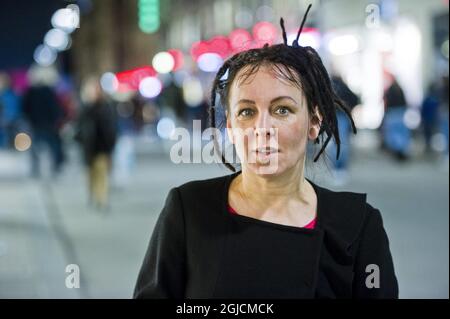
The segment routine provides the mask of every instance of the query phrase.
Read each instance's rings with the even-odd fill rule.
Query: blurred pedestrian
[[[50,151],[52,162],[52,172],[55,176],[60,172],[64,161],[63,147],[59,132],[59,122],[64,117],[64,113],[59,103],[53,87],[57,80],[58,75],[54,69],[41,67],[32,67],[29,72],[30,87],[24,94],[22,106],[24,115],[30,125],[32,132],[31,159],[32,161],[32,175],[36,177],[40,176],[40,154],[46,145]]]
[[[352,126],[346,114],[342,110],[338,109],[336,115],[338,124],[341,146],[340,151],[340,155],[338,159],[332,156],[333,164],[334,183],[338,186],[345,184],[348,180],[348,169],[351,153],[351,147],[350,142]],[[331,76],[332,86],[338,96],[351,111],[354,107],[360,103],[359,98],[347,85],[343,80],[341,76],[336,73]],[[328,148],[334,156],[336,152],[336,143],[332,140],[329,144]]]
[[[8,148],[12,146],[14,137],[17,132],[18,126],[18,122],[20,118],[21,113],[20,104],[20,100],[18,96],[12,89],[9,74],[2,72],[0,74],[0,148]]]
[[[88,168],[88,178],[89,202],[97,208],[103,210],[107,210],[109,203],[109,176],[112,164],[111,156],[113,152],[116,141],[117,128],[115,107],[105,97],[100,86],[99,80],[94,77],[90,77],[83,83],[81,92],[84,105],[77,123],[76,140],[81,144],[85,162]]]
[[[387,150],[395,156],[399,161],[403,161],[409,159],[409,149],[411,141],[411,134],[410,130],[406,125],[404,119],[407,108],[407,104],[403,90],[397,81],[395,77],[392,77],[392,81],[390,85],[384,93],[384,100],[385,112],[381,129],[382,131],[383,144]]]
[[[188,105],[185,102],[183,96],[183,89],[177,86],[174,81],[171,81],[163,91],[157,99],[158,103],[161,107],[165,107],[170,108],[174,112],[176,117],[176,121],[183,127],[188,127],[193,124],[188,122],[188,112],[190,112]]]
[[[114,165],[112,173],[112,187],[116,190],[122,189],[128,186],[130,182],[132,170],[135,162],[135,140],[137,135],[146,127],[149,115],[149,109],[144,100],[139,97],[136,93],[130,100],[117,103],[116,108],[118,113],[117,126],[117,140],[113,155],[113,161]],[[146,136],[149,132],[145,131]]]
[[[439,91],[436,83],[432,83],[429,87],[427,91],[423,100],[421,110],[422,128],[424,137],[425,147],[425,152],[429,154],[432,150],[432,144],[431,146],[432,137],[437,131],[439,128],[439,110],[440,100]]]
[[[446,75],[441,77],[440,84],[438,88],[439,95],[440,99],[439,110],[439,124],[440,128],[439,131],[443,134],[444,138],[444,150],[443,154],[448,168],[449,152],[449,77],[450,76]]]

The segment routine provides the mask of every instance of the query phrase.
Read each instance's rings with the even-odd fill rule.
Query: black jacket
[[[106,101],[99,101],[92,105],[86,105],[83,109],[78,120],[76,131],[75,138],[82,146],[86,163],[89,164],[97,154],[103,153],[110,155],[113,151],[116,143],[117,135],[117,118],[114,105]]]
[[[34,130],[41,130],[53,132],[57,131],[57,123],[64,117],[64,113],[62,107],[59,103],[56,95],[52,88],[48,86],[32,86],[25,94],[22,101],[22,108],[25,116]]]
[[[283,296],[298,296],[298,298],[398,298],[398,286],[390,251],[388,238],[385,232],[380,212],[366,202],[366,194],[347,192],[336,192],[317,186],[308,179],[317,193],[318,203],[316,225],[314,229],[304,229],[294,246],[306,261],[293,273],[300,278],[295,284],[295,293],[289,292]],[[222,275],[224,262],[223,254],[228,235],[237,233],[231,231],[231,220],[227,214],[227,203],[229,184],[239,172],[227,176],[199,181],[193,181],[172,189],[168,195],[163,209],[156,224],[136,285],[134,293],[134,298],[224,298],[220,290],[218,277]],[[243,292],[230,293],[225,298],[253,298],[276,297],[269,294],[270,288],[262,285],[274,285],[278,283],[267,278],[267,282],[255,284],[248,278]],[[377,265],[379,272],[379,288],[368,288],[365,281],[376,282],[369,276],[375,274],[371,265]],[[264,295],[246,287],[259,287],[268,292]],[[286,260],[280,268],[289,267],[290,261]],[[233,258],[233,253],[228,253],[227,258]],[[272,224],[260,220],[262,224]],[[278,258],[271,252],[273,259]]]

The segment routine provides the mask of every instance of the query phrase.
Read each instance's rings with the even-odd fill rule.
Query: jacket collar
[[[364,221],[366,217],[366,201],[367,195],[364,193],[357,193],[345,191],[334,191],[320,186],[306,178],[312,184],[317,196],[317,212],[316,229],[324,229],[326,243],[333,245],[335,249],[340,250],[345,254],[357,239],[362,229]],[[229,186],[232,180],[242,172],[239,171],[227,176],[225,188],[225,200],[227,200]]]

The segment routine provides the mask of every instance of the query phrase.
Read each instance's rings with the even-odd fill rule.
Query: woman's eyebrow
[[[289,96],[280,96],[275,98],[270,101],[270,104],[272,104],[279,101],[284,99],[288,99],[297,104],[297,101],[291,97]],[[237,105],[242,103],[245,104],[256,104],[255,101],[247,99],[241,99],[235,104]]]
[[[236,104],[236,105],[241,104],[256,104],[255,101],[247,99],[240,99]]]
[[[284,99],[288,99],[295,103],[296,105],[297,103],[297,101],[291,97],[289,96],[279,96],[279,97],[272,99],[270,103],[272,104],[279,101]]]

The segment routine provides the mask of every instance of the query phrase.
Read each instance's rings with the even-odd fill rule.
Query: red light
[[[273,44],[277,36],[277,28],[272,24],[271,23],[262,21],[262,22],[257,23],[253,28],[253,37],[255,41],[259,45],[263,45],[268,42],[269,46]]]
[[[208,52],[208,46],[206,42],[202,41],[197,41],[199,42],[195,42],[191,47],[190,53],[194,61],[197,61],[198,57],[203,54]]]
[[[252,40],[252,36],[251,35],[247,30],[243,29],[236,29],[229,34],[229,39],[231,48],[233,49],[233,53],[236,53],[244,51],[248,49],[251,44]]]
[[[195,62],[202,54],[207,53],[215,53],[219,55],[223,58],[228,57],[232,52],[229,40],[226,36],[214,36],[211,40],[207,41],[200,41],[193,44],[191,48],[191,56]]]
[[[319,32],[320,31],[316,28],[308,27],[304,27],[302,31],[302,34],[307,33],[314,33],[318,34]],[[299,28],[295,29],[290,29],[287,33],[288,35],[293,34],[297,35]]]
[[[177,49],[171,49],[167,51],[167,52],[172,55],[173,58],[175,63],[172,71],[176,71],[183,67],[184,61],[184,57],[182,51]]]
[[[156,76],[157,72],[150,66],[145,66],[137,68],[131,70],[123,71],[116,74],[119,84],[118,90],[122,92],[126,91],[135,90],[139,89],[139,84],[142,79],[146,77],[152,76]]]
[[[228,38],[224,36],[214,36],[209,42],[209,47],[211,51],[208,52],[219,54],[222,58],[225,58],[230,55],[232,50],[231,49],[230,43]]]
[[[116,74],[117,79],[119,83],[118,90],[120,92],[125,92],[131,90],[132,90],[131,85],[130,86],[131,81],[132,71],[124,71]]]

